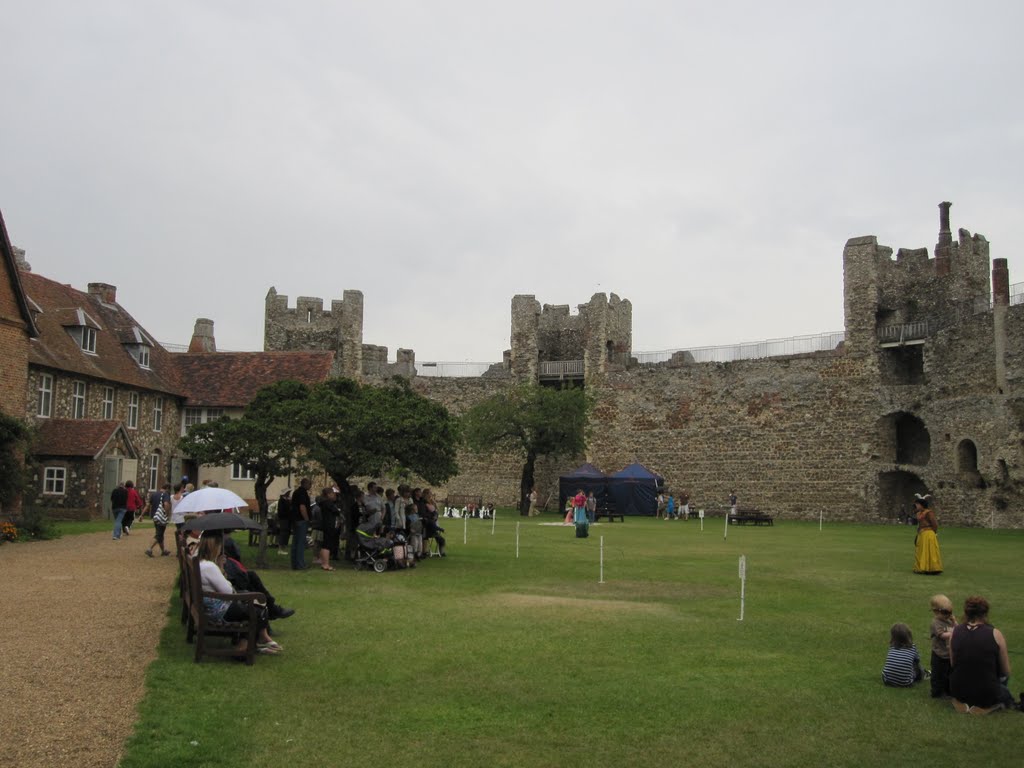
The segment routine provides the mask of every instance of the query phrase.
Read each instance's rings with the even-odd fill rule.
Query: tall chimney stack
[[[199,318],[195,322],[193,335],[188,350],[191,353],[208,352],[216,352],[216,346],[214,334],[214,321],[209,319]]]
[[[116,303],[116,294],[117,290],[116,286],[98,282],[88,284],[88,294],[95,296],[103,303],[112,305]]]
[[[935,267],[936,275],[941,276],[949,275],[950,269],[950,255],[952,240],[949,212],[952,202],[943,202],[939,204],[940,214],[940,229],[937,243],[935,247]]]

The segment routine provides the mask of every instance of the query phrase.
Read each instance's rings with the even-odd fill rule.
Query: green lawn
[[[275,554],[264,579],[283,604],[299,609],[295,617],[274,624],[285,654],[258,658],[253,668],[216,658],[194,665],[172,599],[157,661],[150,667],[141,715],[122,766],[362,766],[398,762],[413,766],[654,766],[697,765],[815,766],[970,765],[980,749],[986,765],[1019,765],[1021,714],[1003,713],[984,718],[956,715],[948,703],[930,699],[927,684],[908,690],[885,689],[879,679],[892,622],[910,623],[927,666],[930,594],[944,591],[959,607],[967,594],[984,593],[993,605],[992,620],[1007,636],[1014,665],[1024,644],[1024,595],[1018,572],[1024,532],[946,529],[939,534],[947,571],[938,578],[912,575],[913,528],[780,522],[775,528],[732,527],[723,541],[722,520],[668,522],[643,519],[592,527],[589,540],[575,540],[572,528],[550,527],[507,514],[491,533],[491,521],[468,521],[468,543],[463,545],[463,521],[448,520],[449,555],[407,572],[289,572],[285,558]],[[740,622],[738,558],[747,557],[746,617]],[[604,536],[604,583],[599,583],[600,537]]]

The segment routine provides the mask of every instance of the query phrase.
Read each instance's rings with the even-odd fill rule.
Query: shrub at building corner
[[[23,422],[0,412],[0,507],[5,507],[24,493],[28,485],[28,477],[24,457],[31,435],[31,429]]]

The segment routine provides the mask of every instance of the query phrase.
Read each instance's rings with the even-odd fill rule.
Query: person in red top
[[[129,480],[125,482],[125,488],[127,492],[126,512],[122,526],[124,535],[129,535],[136,513],[144,507],[144,503],[141,497],[135,488],[133,481]]]

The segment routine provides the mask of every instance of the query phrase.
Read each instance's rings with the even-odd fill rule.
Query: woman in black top
[[[973,596],[966,599],[964,609],[964,622],[955,627],[950,642],[950,661],[952,668],[950,679],[950,687],[954,700],[954,708],[961,713],[984,714],[1008,706],[1012,706],[1014,702],[1006,684],[1010,673],[1010,666],[1005,638],[1000,631],[988,623],[989,602],[983,597]]]

